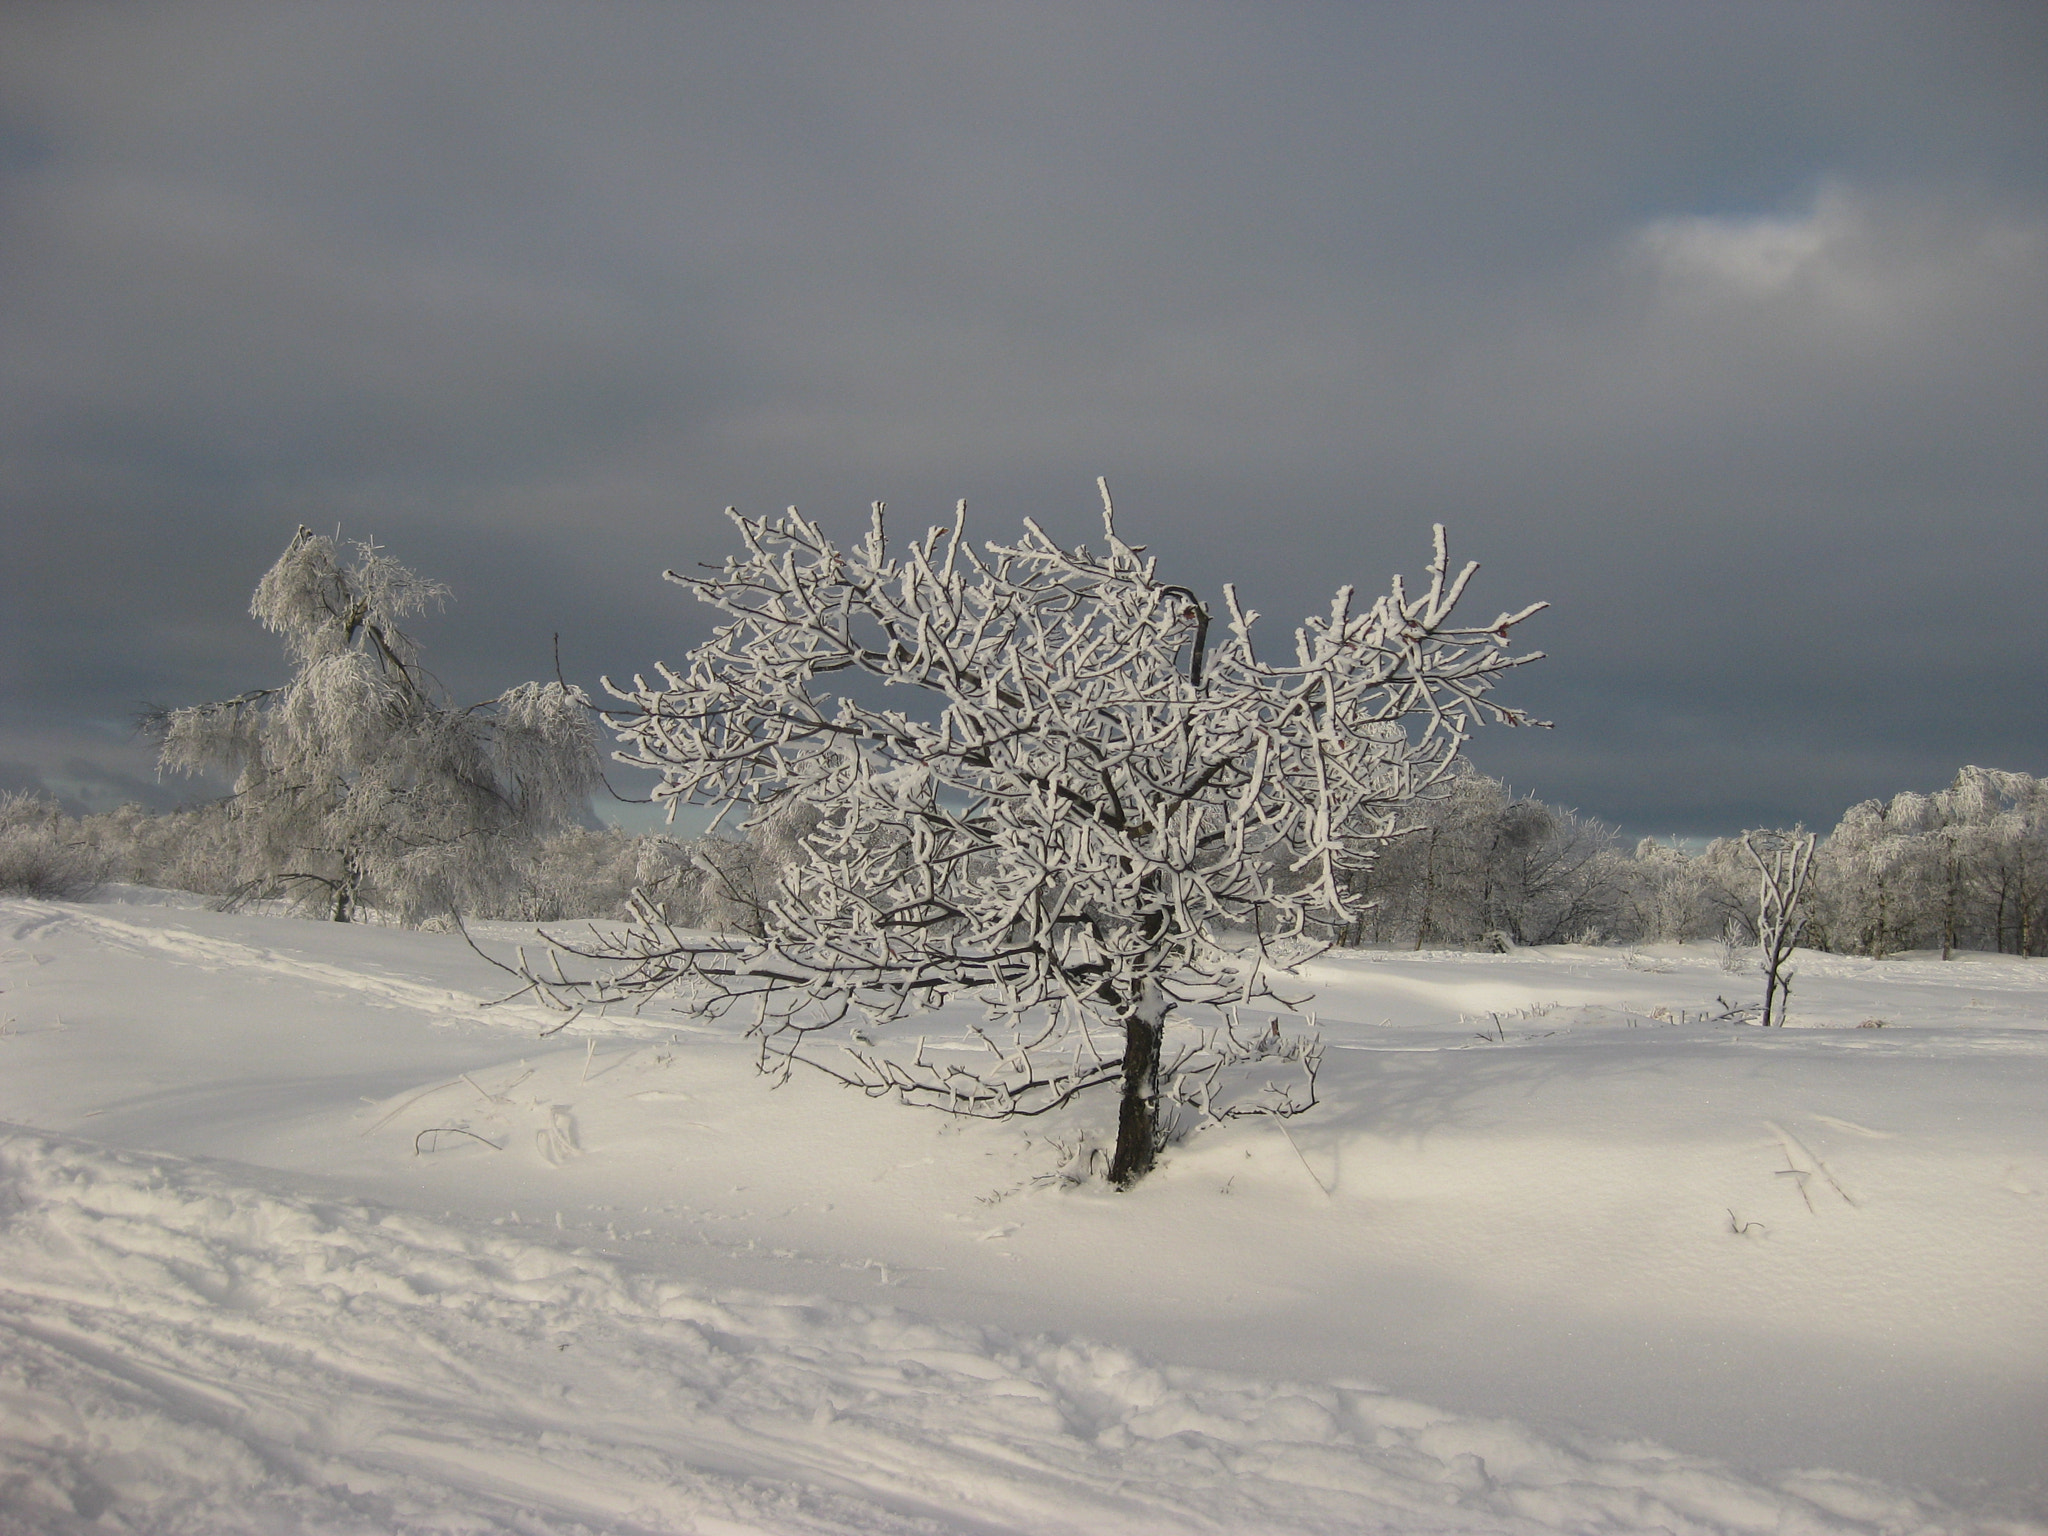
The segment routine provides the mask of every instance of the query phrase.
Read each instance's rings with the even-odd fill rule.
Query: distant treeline
[[[1752,944],[1757,907],[1757,871],[1736,838],[1717,839],[1698,852],[1647,839],[1627,851],[1601,823],[1511,792],[1497,780],[1468,774],[1443,797],[1406,807],[1413,829],[1389,844],[1357,886],[1370,905],[1338,942],[1426,947],[1583,942],[1645,943],[1729,938]],[[1908,949],[1975,950],[2031,955],[2048,951],[2048,786],[2030,775],[1967,767],[1942,791],[1858,803],[1821,842],[1810,889],[1805,944],[1838,952],[1877,956]]]
[[[1496,779],[1466,773],[1442,795],[1403,807],[1407,830],[1387,844],[1354,886],[1360,917],[1328,934],[1339,944],[1455,948],[1587,943],[1755,942],[1756,872],[1736,839],[1717,839],[1698,853],[1650,839],[1625,849],[1607,825],[1510,790]],[[1805,941],[1816,948],[1874,956],[1905,950],[1973,950],[2032,955],[2048,951],[2048,788],[2034,776],[1969,767],[1945,790],[1864,802],[1850,809],[1819,845]],[[802,832],[793,825],[752,837],[686,838],[569,826],[540,837],[466,916],[540,922],[624,916],[636,890],[677,925],[757,932]],[[288,885],[252,874],[247,825],[230,801],[158,815],[136,806],[76,818],[30,796],[0,797],[0,892],[77,897],[108,880],[189,891],[229,906],[286,895]]]
[[[289,873],[272,873],[256,829],[232,800],[156,814],[136,804],[82,817],[68,817],[47,801],[20,794],[0,797],[0,893],[76,899],[111,881],[183,891],[210,898],[224,910],[270,901],[291,902],[309,916],[328,916],[324,894],[307,895]],[[531,841],[506,866],[506,876],[463,909],[465,917],[536,922],[624,916],[637,889],[680,926],[746,931],[758,928],[778,868],[793,850],[779,838],[684,838],[571,825]]]

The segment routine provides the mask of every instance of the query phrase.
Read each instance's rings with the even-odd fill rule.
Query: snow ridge
[[[2,1128],[0,1148],[0,1533],[185,1532],[1452,1532],[1895,1533],[1975,1530],[1921,1500],[1841,1474],[1798,1474],[1769,1487],[1649,1444],[1550,1443],[1509,1422],[1457,1417],[1362,1386],[1310,1386],[1150,1364],[1123,1349],[922,1320],[892,1310],[727,1292],[646,1273],[526,1229],[443,1221],[254,1185],[256,1169],[126,1152],[22,1128]]]

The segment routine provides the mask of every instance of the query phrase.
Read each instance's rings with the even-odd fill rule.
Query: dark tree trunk
[[[1158,1144],[1159,1078],[1164,1019],[1169,1004],[1155,982],[1148,979],[1142,985],[1137,1005],[1127,1021],[1118,1138],[1110,1170],[1110,1182],[1120,1189],[1128,1189],[1152,1169]]]
[[[1945,865],[1946,887],[1943,912],[1942,959],[1947,962],[1952,959],[1957,946],[1958,932],[1958,911],[1960,900],[1960,859],[1952,843]]]
[[[1765,988],[1762,1023],[1765,1028],[1772,1025],[1775,1006],[1777,1022],[1782,1025],[1786,1003],[1789,996],[1789,983],[1780,982],[1778,969],[1775,963],[1767,963],[1765,974]]]
[[[356,895],[362,879],[363,873],[356,855],[352,852],[344,856],[344,875],[334,888],[331,916],[333,921],[343,923],[352,922]]]
[[[1439,828],[1430,826],[1426,849],[1423,900],[1417,924],[1414,948],[1420,952],[1433,934],[1433,911],[1436,886],[1436,859]]]

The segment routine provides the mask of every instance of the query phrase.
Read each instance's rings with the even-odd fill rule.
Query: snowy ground
[[[1321,1108],[1290,1125],[1241,1123],[1196,1137],[1132,1194],[1059,1184],[1048,1137],[1109,1120],[1099,1103],[1063,1127],[963,1125],[800,1078],[770,1092],[734,1033],[649,1019],[594,1021],[547,1040],[459,938],[206,912],[137,892],[96,904],[0,903],[0,1532],[827,1532],[2048,1531],[2048,964],[2005,959],[1800,957],[1791,1030],[1767,1034],[1697,1018],[1754,983],[1719,971],[1712,949],[1340,956],[1310,967],[1329,1049]]]

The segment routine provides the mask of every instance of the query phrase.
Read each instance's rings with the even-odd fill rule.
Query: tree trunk
[[[1152,1169],[1157,1148],[1159,1083],[1164,1020],[1170,1003],[1156,982],[1148,977],[1141,983],[1137,1004],[1127,1021],[1118,1139],[1110,1171],[1110,1183],[1127,1190]]]
[[[335,885],[331,915],[333,921],[341,923],[352,922],[356,893],[362,879],[362,870],[356,855],[352,852],[344,855],[344,873],[342,879]]]
[[[1960,874],[1960,858],[1951,845],[1945,864],[1946,886],[1943,913],[1942,960],[1947,961],[1952,959],[1957,945]]]
[[[1421,951],[1431,935],[1433,923],[1433,909],[1436,886],[1436,859],[1438,828],[1431,825],[1426,848],[1423,900],[1417,925],[1414,949]]]

